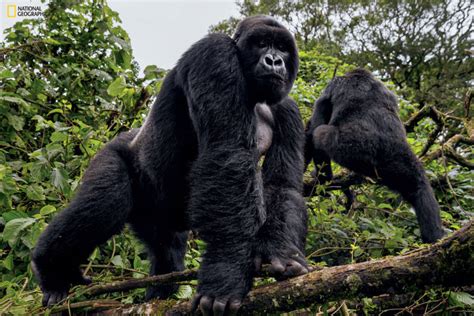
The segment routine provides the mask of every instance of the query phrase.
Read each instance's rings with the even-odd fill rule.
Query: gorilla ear
[[[239,40],[241,35],[241,32],[237,32],[237,30],[232,36],[232,38],[236,44]]]

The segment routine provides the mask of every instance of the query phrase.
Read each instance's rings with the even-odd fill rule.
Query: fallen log
[[[411,252],[403,255],[365,262],[327,268],[309,273],[303,276],[259,287],[251,291],[241,307],[241,314],[287,312],[327,302],[353,298],[370,297],[387,293],[392,294],[405,293],[434,286],[469,286],[474,284],[474,225],[472,220],[458,231],[435,244]],[[179,302],[171,307],[170,301],[154,301],[148,303],[114,308],[100,312],[108,314],[165,313],[171,315],[191,315],[190,302]]]

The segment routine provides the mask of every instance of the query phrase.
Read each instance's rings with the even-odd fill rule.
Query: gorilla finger
[[[275,258],[271,259],[271,264],[269,268],[270,273],[276,274],[280,274],[284,272],[285,271],[285,267],[281,260],[278,258]]]
[[[307,273],[309,272],[309,268],[306,261],[301,261],[294,259],[290,259],[288,263],[286,263],[290,265],[291,266],[296,266],[300,267],[301,270],[302,268],[302,272]]]
[[[305,256],[301,255],[302,254],[298,254],[291,256],[291,260],[292,259],[296,261],[303,266],[303,267],[308,268],[308,266]]]
[[[228,314],[229,316],[233,316],[236,315],[241,306],[242,301],[238,299],[234,299],[230,301],[228,308]]]
[[[217,299],[214,300],[213,309],[213,315],[216,316],[222,316],[224,315],[227,303],[227,300]]]
[[[197,293],[194,297],[192,301],[191,307],[191,311],[194,313],[197,309],[199,305],[200,301],[200,300],[202,296],[201,294]]]
[[[200,309],[201,311],[204,316],[208,316],[212,314],[213,304],[213,298],[207,296],[203,296],[200,301],[200,305],[199,303]]]
[[[294,260],[290,260],[286,263],[288,264],[287,268],[284,273],[284,275],[289,277],[294,276],[302,275],[308,273],[308,269],[300,264],[300,263]]]

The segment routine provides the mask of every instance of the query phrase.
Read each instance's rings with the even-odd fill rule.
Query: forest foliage
[[[53,216],[70,201],[91,158],[108,141],[121,132],[141,125],[167,71],[150,64],[141,70],[134,60],[130,39],[121,25],[120,17],[103,1],[52,0],[43,19],[22,20],[6,31],[0,50],[0,313],[24,314],[39,312],[41,296],[29,265],[30,253],[39,235]],[[474,126],[469,112],[474,66],[472,58],[469,17],[470,2],[461,0],[447,7],[447,1],[383,1],[379,8],[374,1],[343,1],[336,5],[330,1],[246,1],[239,1],[241,16],[232,18],[214,26],[212,30],[232,32],[238,18],[254,14],[271,14],[285,22],[296,35],[300,48],[300,71],[291,95],[297,102],[305,121],[311,116],[312,105],[322,90],[332,78],[358,66],[367,67],[376,73],[399,97],[401,119],[406,122],[408,141],[425,166],[439,202],[444,226],[451,230],[457,230],[474,216],[473,161]],[[306,255],[313,266],[328,266],[363,261],[388,255],[402,254],[420,246],[421,242],[414,212],[398,195],[370,181],[354,187],[356,201],[350,212],[345,211],[343,194],[337,190],[329,191],[323,186],[316,187],[314,196],[308,198],[309,226]],[[147,275],[149,264],[144,247],[127,230],[95,250],[84,269],[95,280],[106,281]],[[427,292],[413,289],[414,299],[399,310],[419,308],[435,311],[474,309],[474,296],[459,290],[433,289]],[[199,257],[205,246],[200,240],[192,239],[186,257],[186,268],[199,267]],[[108,296],[125,303],[142,302],[144,289]],[[182,285],[176,298],[191,298],[194,286]],[[380,308],[368,297],[360,302],[367,313]],[[318,309],[328,310],[340,303],[329,302]],[[342,170],[336,165],[336,173]]]

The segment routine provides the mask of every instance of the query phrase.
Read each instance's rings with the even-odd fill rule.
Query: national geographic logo
[[[6,10],[8,19],[9,18],[15,18],[17,13],[17,9],[16,5],[7,5],[7,9]]]
[[[43,15],[43,11],[41,7],[42,6],[30,5],[26,5],[8,4],[6,10],[8,19],[9,18],[14,18],[18,17],[29,18],[42,17]]]
[[[6,6],[6,17],[10,19],[16,19],[14,18],[24,19],[39,18],[43,17],[43,7],[38,0],[34,1],[30,0],[31,1],[16,1],[13,3],[2,3],[2,7]]]

